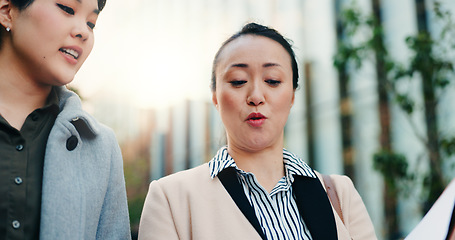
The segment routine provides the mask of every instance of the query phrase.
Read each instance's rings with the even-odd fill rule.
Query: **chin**
[[[68,84],[72,82],[74,78],[74,76],[70,76],[72,77],[58,78],[57,80],[57,78],[53,81],[52,81],[51,85],[56,86],[63,86]]]
[[[250,151],[260,151],[265,149],[269,147],[269,144],[264,143],[266,142],[260,141],[262,142],[251,142],[247,144],[245,144],[246,148],[250,149]]]

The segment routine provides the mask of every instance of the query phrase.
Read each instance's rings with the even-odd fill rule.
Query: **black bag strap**
[[[318,178],[313,178],[301,176],[294,176],[293,189],[299,211],[303,219],[311,234],[313,239],[317,240],[321,239],[326,240],[338,239],[336,224],[331,205],[322,185]]]

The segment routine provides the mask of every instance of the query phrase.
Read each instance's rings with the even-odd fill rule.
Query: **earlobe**
[[[0,24],[6,29],[11,29],[11,5],[10,0],[0,0]]]
[[[218,109],[218,105],[217,98],[215,92],[213,92],[212,95],[212,101],[214,105],[216,108],[217,109]]]
[[[293,106],[295,98],[295,92],[292,97],[291,104],[291,108]]]

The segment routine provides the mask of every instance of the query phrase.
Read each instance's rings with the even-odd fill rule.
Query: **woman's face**
[[[290,56],[280,44],[268,38],[254,35],[244,35],[227,44],[220,54],[218,63],[216,67],[216,89],[213,93],[213,101],[220,114],[226,129],[228,146],[249,151],[258,151],[272,147],[283,148],[283,135],[284,127],[294,100],[294,91],[292,83],[292,70]]]
[[[11,7],[11,48],[13,53],[16,57],[16,67],[21,68],[27,74],[40,81],[39,83],[47,85],[64,85],[72,81],[74,76],[88,56],[92,49],[94,42],[94,34],[93,30],[98,16],[98,5],[97,0],[35,0],[32,4],[25,9],[20,11],[14,6]]]

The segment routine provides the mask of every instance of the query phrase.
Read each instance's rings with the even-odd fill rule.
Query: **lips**
[[[79,57],[82,51],[78,49],[74,48],[66,47],[62,47],[64,48],[60,48],[59,51],[77,60]]]
[[[263,115],[260,113],[252,113],[250,114],[249,114],[246,120],[246,121],[250,126],[255,127],[259,127],[264,123],[267,118]]]

